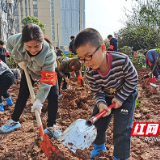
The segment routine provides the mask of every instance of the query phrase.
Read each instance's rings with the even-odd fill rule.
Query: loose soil
[[[54,145],[58,147],[61,152],[57,158],[53,156],[50,158],[46,158],[40,147],[40,139],[36,121],[34,114],[30,112],[32,103],[30,98],[20,118],[21,128],[9,134],[0,134],[0,160],[45,160],[49,159],[66,160],[85,160],[89,159],[89,154],[93,147],[93,143],[89,149],[85,149],[84,151],[78,150],[76,154],[73,154],[69,149],[49,135],[49,138]],[[73,89],[69,90],[62,91],[63,96],[59,101],[59,107],[57,117],[57,125],[64,131],[71,123],[80,118],[87,120],[90,116],[92,112],[94,105],[94,101],[91,94],[90,90],[83,88],[72,78],[72,82],[71,85]],[[160,88],[155,89],[154,87],[148,85],[146,86],[143,85],[144,82],[141,79],[143,76],[149,73],[149,69],[142,69],[138,70],[139,78],[139,93],[138,98],[142,106],[136,107],[134,117],[134,122],[160,122]],[[136,137],[132,137],[131,146],[131,157],[127,160],[159,160],[160,154],[160,136],[156,137],[150,137],[153,139],[149,141],[145,140],[149,137],[144,137],[138,136]],[[114,150],[113,141],[113,120],[112,120],[107,131],[107,143],[106,141],[107,152],[101,152],[98,157],[94,158],[97,160],[113,160],[113,148]],[[5,111],[0,113],[0,127],[9,119],[10,119],[13,112],[19,89],[19,86],[9,88],[10,94],[14,103],[12,106],[5,107]],[[43,107],[41,116],[44,128],[46,127],[47,115],[47,99]],[[35,93],[38,91],[35,89]]]

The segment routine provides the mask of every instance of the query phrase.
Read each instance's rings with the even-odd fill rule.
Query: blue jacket
[[[112,38],[110,41],[110,44],[109,51],[114,51],[118,52],[118,42],[116,38]]]
[[[157,61],[158,53],[157,54],[156,49],[151,49],[153,50],[149,50],[147,53],[148,58],[151,63],[155,63],[156,59]]]

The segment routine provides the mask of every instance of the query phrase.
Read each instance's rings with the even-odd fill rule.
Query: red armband
[[[69,51],[72,51],[71,47],[70,49],[69,47]]]
[[[113,50],[114,48],[114,46],[112,45],[110,45],[109,49]]]
[[[6,50],[6,58],[9,54]]]
[[[148,63],[150,67],[152,64],[149,60],[148,58]]]
[[[77,78],[78,82],[81,84],[82,81],[84,81],[82,76],[79,72],[79,74]]]
[[[42,71],[41,76],[40,82],[52,85],[56,86],[57,80],[57,76],[56,72],[52,71]]]

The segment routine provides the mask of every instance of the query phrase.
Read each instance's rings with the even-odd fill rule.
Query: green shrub
[[[136,107],[139,107],[143,105],[140,103],[138,97],[136,100]]]
[[[132,47],[128,46],[123,46],[125,47],[120,48],[119,52],[120,50],[120,52],[125,54],[129,56],[129,57],[132,56]]]
[[[136,69],[141,69],[143,67],[145,60],[145,56],[142,54],[147,50],[143,50],[143,49],[137,51],[135,56],[133,55],[132,54],[132,47],[128,46],[123,46],[125,47],[120,48],[120,52],[124,53],[124,54],[128,55]]]
[[[141,69],[143,67],[145,60],[145,56],[143,54],[137,53],[136,56],[132,56],[134,55],[130,56],[130,58],[131,60],[136,69]]]

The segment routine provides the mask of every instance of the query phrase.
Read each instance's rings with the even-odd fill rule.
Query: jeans
[[[8,91],[9,87],[13,84],[14,80],[14,78],[13,74],[9,71],[5,71],[1,76],[0,74],[0,102],[1,104],[3,102],[2,95],[4,98],[8,98],[10,96]]]
[[[12,119],[15,121],[19,121],[20,116],[22,113],[26,105],[27,99],[28,99],[30,94],[26,79],[24,72],[22,73],[22,77],[21,79],[19,93],[18,98],[16,102],[14,111],[12,115]],[[55,125],[56,123],[56,119],[58,107],[58,92],[59,94],[58,85],[58,81],[56,85],[57,86],[52,86],[49,93],[47,98],[48,100],[48,114],[47,127],[52,127],[54,123]],[[34,85],[35,81],[32,80],[32,77],[31,80],[32,85]]]
[[[113,153],[114,157],[121,159],[126,159],[130,157],[130,148],[131,138],[130,136],[132,128],[134,112],[135,107],[136,103],[136,99],[138,94],[138,88],[136,88],[130,96],[125,100],[120,108],[116,109],[113,108],[111,113],[110,115],[106,117],[101,117],[96,123],[95,121],[95,125],[97,128],[97,136],[94,142],[96,144],[101,144],[105,143],[106,139],[106,131],[108,127],[112,117],[114,115],[113,131],[114,151]],[[95,106],[92,115],[93,116],[100,112],[96,105]],[[106,101],[108,105],[110,105],[112,99],[108,98],[106,98]]]

